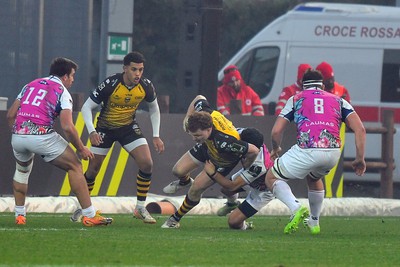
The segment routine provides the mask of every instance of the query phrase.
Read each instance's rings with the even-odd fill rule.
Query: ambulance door
[[[277,99],[282,88],[282,78],[285,50],[285,44],[279,45],[275,44],[273,45],[257,46],[249,50],[234,63],[239,69],[245,82],[259,95],[262,100],[263,104],[267,104],[270,102],[276,102]],[[275,92],[271,94],[276,83],[278,83],[279,92]],[[270,115],[274,107],[271,105],[271,112],[265,112]]]
[[[384,57],[382,69],[381,94],[381,102],[400,103],[400,50],[389,49],[384,51]]]

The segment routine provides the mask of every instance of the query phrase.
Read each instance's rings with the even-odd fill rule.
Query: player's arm
[[[158,153],[162,153],[165,149],[164,144],[160,137],[159,138],[160,120],[160,112],[158,103],[157,98],[153,101],[148,103],[150,118],[152,126],[153,132],[153,144],[155,149]]]
[[[247,152],[245,156],[242,160],[242,162],[243,168],[247,168],[251,166],[252,162],[253,163],[257,156],[260,151],[260,149],[254,145],[250,143],[248,143],[248,148]]]
[[[207,160],[204,167],[204,170],[211,180],[215,181],[216,182],[226,189],[230,191],[235,191],[246,185],[246,183],[240,176],[233,180],[228,179],[221,174],[221,173],[217,172],[215,165],[208,160]]]
[[[271,141],[272,147],[271,154],[271,158],[274,159],[278,157],[280,152],[281,152],[281,147],[280,147],[282,140],[284,131],[289,122],[285,119],[282,117],[277,117],[277,118],[271,132]]]
[[[206,100],[206,97],[205,97],[201,95],[197,95],[192,101],[189,106],[185,117],[183,121],[183,128],[186,133],[187,131],[187,121],[189,116],[194,112],[195,112],[195,103],[200,100],[202,99]]]
[[[20,100],[18,99],[17,98],[9,109],[6,116],[7,118],[8,124],[10,128],[11,130],[13,126],[15,121],[18,110],[20,106]]]
[[[366,131],[364,126],[357,113],[355,112],[354,112],[347,116],[346,120],[346,124],[354,133],[355,137],[356,155],[355,160],[352,162],[352,166],[355,171],[356,175],[362,176],[365,172],[366,168],[365,157],[364,159],[365,153]]]
[[[91,144],[95,145],[99,145],[102,141],[102,139],[100,135],[96,132],[95,127],[93,123],[93,117],[92,110],[96,109],[97,108],[99,104],[95,102],[89,97],[82,106],[81,111],[87,130],[89,134],[89,138],[91,142]]]
[[[61,126],[63,130],[68,141],[72,143],[72,144],[77,150],[80,155],[83,159],[93,158],[94,156],[92,152],[86,147],[84,145],[79,137],[79,136],[72,119],[72,110],[70,109],[63,109],[60,113],[60,120]]]

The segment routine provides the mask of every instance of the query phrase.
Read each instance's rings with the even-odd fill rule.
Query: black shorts
[[[97,146],[93,145],[93,147],[104,148],[111,148],[114,142],[119,142],[121,146],[127,145],[127,144],[131,143],[136,140],[144,137],[140,128],[137,123],[133,123],[133,124],[115,129],[96,128],[97,133],[102,137],[103,141],[104,142]]]
[[[253,208],[245,199],[238,207],[241,212],[248,218],[252,217],[252,216],[258,212],[258,211]]]
[[[210,159],[208,154],[207,151],[207,146],[204,144],[199,144],[199,143],[192,147],[189,151],[189,152],[194,158],[203,163]],[[241,160],[238,160],[238,161],[228,166],[220,166],[216,163],[213,162],[214,165],[216,165],[217,171],[224,176],[227,176],[236,166],[239,162]]]

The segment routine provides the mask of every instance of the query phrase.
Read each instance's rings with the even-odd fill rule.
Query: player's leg
[[[238,199],[239,195],[239,191],[240,192],[245,190],[241,189],[235,192],[230,191],[225,189],[226,188],[221,188],[221,193],[222,193],[226,196],[227,200],[227,201],[224,206],[219,209],[218,208],[217,215],[220,216],[225,216],[230,213],[235,209],[237,208],[240,203],[237,199]],[[236,178],[240,176],[240,175],[243,170],[243,168],[242,168],[230,177],[231,180],[235,180]]]
[[[219,210],[218,208],[217,215],[220,216],[225,216],[230,213],[237,208],[240,203],[240,201],[238,201],[239,193],[230,191],[225,189],[226,188],[221,188],[221,193],[226,197],[227,201],[224,206],[222,206]]]
[[[137,219],[141,219],[145,223],[153,224],[157,222],[148,212],[145,206],[146,199],[151,185],[153,165],[153,161],[151,155],[149,147],[145,138],[140,138],[124,146],[125,149],[130,151],[129,154],[135,161],[138,167],[138,172],[136,176],[137,200],[136,206],[134,211],[134,215]]]
[[[103,152],[97,152],[102,154],[100,154],[94,153],[94,158],[89,160],[88,168],[84,174],[85,179],[89,192],[92,192],[93,189],[95,184],[95,180],[99,172],[103,162],[109,149],[105,149],[107,150]]]
[[[29,177],[33,166],[33,161],[34,153],[29,150],[29,145],[34,141],[31,141],[29,136],[25,136],[13,135],[11,143],[13,148],[13,151],[16,162],[16,169],[13,178],[13,192],[15,203],[15,220],[16,224],[25,225],[26,223],[26,210],[25,203],[28,186]]]
[[[304,220],[304,223],[309,229],[312,234],[319,234],[320,232],[319,219],[321,212],[325,193],[324,186],[322,179],[314,179],[309,175],[307,176],[308,192],[308,198],[310,209],[310,216]]]
[[[45,155],[44,160],[61,169],[65,170],[68,174],[69,181],[72,191],[76,196],[82,208],[82,213],[83,217],[82,221],[85,226],[107,225],[112,223],[112,218],[106,218],[100,215],[100,212],[95,210],[92,204],[82,169],[82,165],[76,154],[64,139],[60,135],[56,134],[48,139],[49,146],[51,150]]]
[[[188,188],[193,184],[193,180],[190,176],[191,172],[199,167],[205,160],[203,156],[203,145],[196,145],[195,147],[185,153],[175,164],[172,170],[173,175],[178,178],[163,188],[163,192],[167,194],[173,194],[184,188]]]
[[[201,197],[205,190],[214,184],[214,183],[208,176],[204,170],[197,175],[186,196],[183,202],[179,208],[161,227],[164,228],[179,228],[180,226],[179,222],[183,216],[195,207],[200,201]]]
[[[98,145],[92,145],[90,149],[94,153],[94,158],[89,160],[88,168],[84,174],[87,185],[89,192],[93,192],[92,191],[95,185],[95,180],[109,151],[116,140],[115,132],[124,132],[122,131],[116,131],[99,128],[96,128],[97,133],[101,136],[103,142]]]
[[[310,214],[307,208],[302,206],[292,192],[291,189],[285,180],[290,179],[300,178],[300,179],[305,177],[309,171],[307,168],[308,161],[307,155],[303,155],[301,150],[295,145],[291,148],[279,158],[275,160],[273,167],[268,170],[266,177],[265,182],[270,191],[290,209],[292,215],[289,222],[284,229],[284,233],[291,233],[296,231],[300,222]]]
[[[26,211],[25,204],[26,196],[28,189],[28,182],[30,174],[32,169],[33,163],[33,158],[27,162],[23,162],[16,159],[16,170],[13,179],[13,191],[15,202],[15,220],[16,224],[22,224],[22,225],[26,224]]]
[[[231,229],[238,229],[245,230],[254,228],[253,222],[247,222],[246,219],[250,218],[254,215],[270,202],[275,196],[269,191],[260,191],[256,189],[252,189],[249,193],[246,198],[229,216],[228,223]]]
[[[340,155],[340,151],[338,148],[337,151],[316,151],[316,153],[313,153],[313,161],[317,167],[313,168],[307,177],[308,193],[308,197],[310,209],[310,216],[304,220],[304,223],[308,228],[312,234],[320,234],[320,228],[319,221],[325,194],[324,185],[322,177],[326,175],[339,159]]]
[[[239,207],[238,207],[231,212],[228,219],[228,224],[231,229],[235,229],[242,230],[252,229],[253,226],[252,223],[247,223],[247,225],[245,220],[248,218]],[[238,206],[240,206],[246,202],[244,201],[243,203]],[[256,211],[251,215],[253,215],[258,211]]]

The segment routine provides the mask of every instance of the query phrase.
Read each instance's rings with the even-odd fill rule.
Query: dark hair
[[[244,128],[240,134],[241,140],[254,145],[259,148],[263,145],[264,141],[264,138],[262,134],[258,129],[250,127],[246,128]]]
[[[138,63],[145,63],[145,61],[146,61],[144,57],[140,52],[135,51],[126,55],[123,60],[123,64],[126,66],[130,65],[131,62]]]
[[[317,87],[322,89],[323,81],[323,77],[320,71],[309,69],[304,74],[302,79],[303,89],[305,89],[313,87]]]
[[[73,68],[76,71],[78,69],[78,65],[73,61],[69,59],[61,57],[56,57],[58,58],[54,58],[51,64],[50,69],[49,75],[53,75],[58,77],[62,77],[62,76],[71,74]]]
[[[213,125],[213,121],[211,115],[207,112],[201,111],[199,112],[195,112],[190,115],[189,116],[187,122],[187,130],[190,132],[195,132],[198,130],[204,130],[212,127]]]

